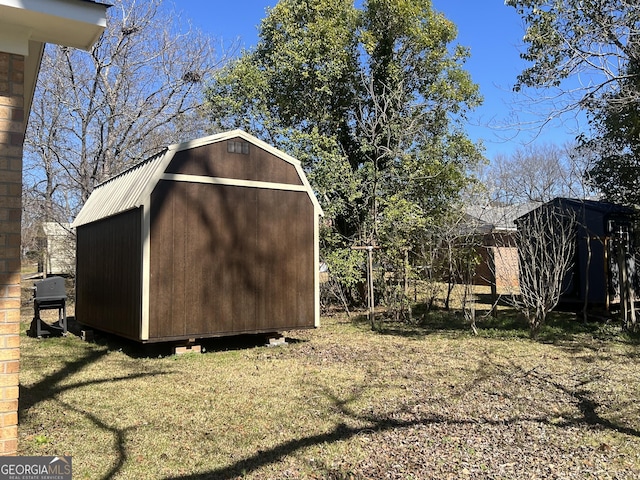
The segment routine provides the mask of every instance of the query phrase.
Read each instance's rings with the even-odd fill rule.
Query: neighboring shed
[[[75,270],[75,237],[69,223],[64,224],[56,222],[43,222],[38,232],[38,244],[40,252],[40,260],[38,264],[38,271],[48,275],[54,274],[61,275],[72,275]]]
[[[481,237],[482,246],[478,251],[480,262],[476,269],[473,281],[474,285],[482,285],[489,286],[502,292],[518,290],[519,284],[519,275],[518,254],[515,240],[516,226],[514,220],[540,205],[534,202],[515,205],[474,205],[466,208],[466,227]]]
[[[77,238],[76,318],[79,323],[141,342],[172,341],[250,333],[266,333],[319,326],[319,217],[322,212],[302,169],[300,162],[243,131],[235,130],[168,147],[157,155],[96,187],[74,222]]]
[[[608,310],[610,306],[620,302],[619,265],[623,266],[626,275],[631,279],[636,277],[632,244],[633,234],[632,229],[635,213],[633,209],[619,205],[601,201],[557,198],[537,208],[556,208],[574,217],[576,221],[575,250],[573,265],[565,275],[563,282],[565,290],[560,299],[560,307],[575,310],[581,310],[586,303],[589,307]]]

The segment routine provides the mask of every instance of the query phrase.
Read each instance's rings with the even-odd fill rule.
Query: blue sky
[[[485,146],[485,154],[490,160],[497,154],[509,154],[519,147],[530,142],[563,144],[575,138],[578,125],[569,118],[552,122],[540,129],[534,126],[541,117],[525,112],[536,103],[513,93],[512,88],[518,74],[526,64],[519,57],[524,31],[522,21],[513,8],[504,6],[503,0],[433,0],[434,7],[458,26],[458,43],[471,48],[471,56],[466,66],[474,82],[478,84],[485,100],[484,105],[472,114],[467,130],[471,138],[482,141]],[[238,40],[248,49],[256,43],[259,22],[265,17],[267,8],[275,5],[277,0],[237,0],[233,2],[221,0],[175,0],[177,7],[194,25],[217,39],[227,42]],[[535,108],[543,114],[547,111],[543,106]]]

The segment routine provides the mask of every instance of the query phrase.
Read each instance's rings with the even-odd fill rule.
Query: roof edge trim
[[[171,145],[169,148],[175,150],[176,152],[227,140],[238,137],[242,138],[249,142],[282,159],[297,166],[301,166],[301,162],[295,158],[258,138],[240,129],[237,129],[208,136],[197,139]]]

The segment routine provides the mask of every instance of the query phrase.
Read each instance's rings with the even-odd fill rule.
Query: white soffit
[[[0,51],[24,55],[29,55],[28,44],[29,40],[46,43],[50,43],[88,50],[92,46],[102,33],[106,26],[106,9],[108,5],[86,0],[0,0]]]

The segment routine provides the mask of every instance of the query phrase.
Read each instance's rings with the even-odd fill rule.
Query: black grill
[[[34,317],[31,327],[31,331],[35,336],[40,337],[54,333],[61,333],[66,336],[67,330],[66,303],[66,294],[65,281],[63,277],[54,276],[42,280],[35,283],[33,288],[34,298]],[[45,323],[40,317],[40,311],[48,309],[58,309],[58,321],[51,325]]]

